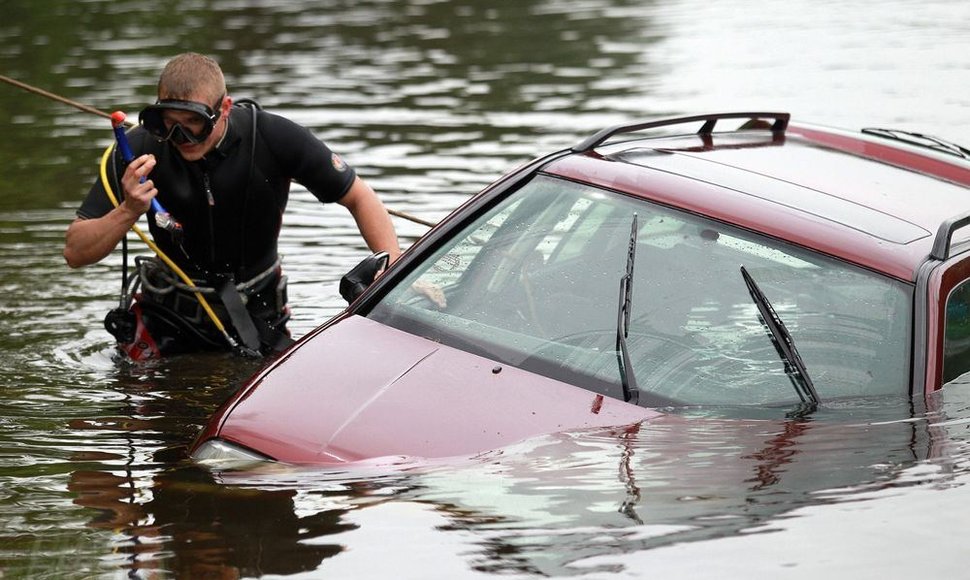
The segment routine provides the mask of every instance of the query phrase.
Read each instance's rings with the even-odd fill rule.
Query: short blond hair
[[[198,96],[203,96],[208,101],[213,102],[226,94],[226,86],[223,73],[219,65],[213,58],[197,53],[188,52],[178,55],[170,60],[164,68],[159,78],[157,90],[160,99],[169,99],[190,100]]]

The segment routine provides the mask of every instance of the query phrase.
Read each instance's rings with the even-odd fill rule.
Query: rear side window
[[[945,328],[944,351],[943,382],[947,383],[970,371],[970,281],[964,281],[951,292],[947,300]]]

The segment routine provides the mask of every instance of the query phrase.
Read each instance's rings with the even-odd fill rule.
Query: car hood
[[[512,367],[385,326],[359,316],[350,316],[311,336],[244,389],[227,406],[218,436],[288,463],[338,463],[391,456],[431,458],[474,455],[535,436],[553,432],[628,425],[658,416],[657,412],[603,396],[584,389]]]

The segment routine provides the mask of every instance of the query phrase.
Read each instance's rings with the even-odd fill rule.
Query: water
[[[101,320],[118,298],[120,252],[98,265],[71,272],[60,257],[64,233],[111,137],[107,121],[3,84],[0,88],[0,450],[0,571],[5,578],[234,577],[438,578],[576,576],[587,578],[814,577],[961,576],[969,562],[962,542],[968,506],[970,389],[957,387],[926,400],[860,400],[825,410],[806,422],[788,421],[774,413],[691,412],[630,431],[553,434],[474,457],[427,462],[375,463],[334,471],[285,468],[243,474],[202,470],[184,458],[184,449],[213,410],[257,365],[223,354],[189,357],[135,367],[116,360]],[[603,126],[636,118],[732,109],[788,110],[797,118],[841,127],[894,126],[970,143],[970,68],[966,64],[970,4],[946,0],[866,2],[738,2],[586,0],[312,0],[290,1],[2,0],[0,72],[103,110],[135,112],[152,97],[159,68],[175,52],[192,49],[219,57],[235,97],[257,97],[264,106],[305,123],[349,160],[393,208],[434,222],[509,168],[545,151],[571,144]],[[367,252],[343,209],[320,205],[297,187],[286,216],[282,244],[296,314],[291,328],[300,336],[341,309],[335,282]],[[402,241],[408,246],[426,227],[396,218]]]

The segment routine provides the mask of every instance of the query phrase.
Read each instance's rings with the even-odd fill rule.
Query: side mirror
[[[387,252],[378,252],[367,257],[341,278],[339,286],[340,295],[350,304],[364,292],[375,279],[379,273],[387,267],[389,256]]]

